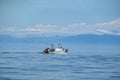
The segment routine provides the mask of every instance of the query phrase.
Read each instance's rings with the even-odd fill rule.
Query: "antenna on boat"
[[[54,48],[54,46],[55,45],[51,44],[51,48]]]

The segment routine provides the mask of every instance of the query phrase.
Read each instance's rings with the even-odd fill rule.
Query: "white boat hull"
[[[51,49],[47,48],[43,51],[45,54],[68,54],[68,49],[58,47],[58,48],[53,49],[55,48],[49,48]]]
[[[49,54],[69,54],[67,52],[63,51],[52,51],[54,52],[49,52]]]

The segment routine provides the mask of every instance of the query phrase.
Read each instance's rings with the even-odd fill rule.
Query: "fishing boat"
[[[53,47],[53,45],[51,45],[51,48],[46,48],[43,52],[46,54],[68,54],[68,49],[63,48],[61,44],[58,44],[58,47],[56,48]]]

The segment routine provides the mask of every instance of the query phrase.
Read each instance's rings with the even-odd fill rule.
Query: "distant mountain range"
[[[18,38],[10,36],[4,35],[0,35],[0,43],[41,43],[50,42],[57,43],[61,42],[66,43],[73,43],[88,44],[120,44],[120,36],[116,35],[97,35],[87,34],[83,34],[81,35],[71,36],[63,37],[59,36],[45,37],[38,36],[32,37],[28,37]]]
[[[120,44],[120,36],[116,35],[97,35],[87,34],[89,35],[84,34],[82,35],[80,35],[67,37],[63,39],[65,43],[66,42],[68,42],[75,43],[73,42],[77,43],[90,44]]]

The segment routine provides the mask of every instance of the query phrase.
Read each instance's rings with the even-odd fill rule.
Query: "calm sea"
[[[84,52],[80,51],[82,52],[71,52],[68,54],[43,54],[39,52],[0,52],[0,80],[120,80],[120,54],[118,53],[116,54],[108,52],[109,53],[104,52],[104,53],[99,52],[99,54],[94,53],[90,52]]]

